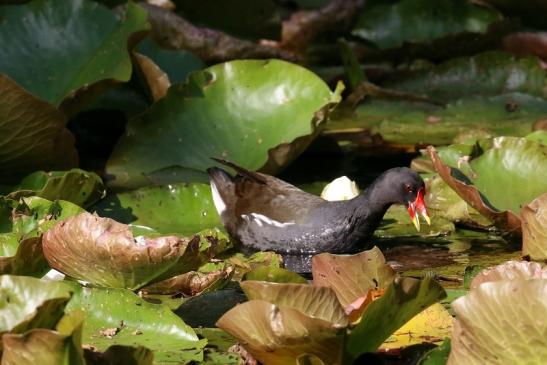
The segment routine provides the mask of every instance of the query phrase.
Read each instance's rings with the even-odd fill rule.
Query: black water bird
[[[425,190],[424,182],[417,173],[405,167],[393,168],[383,173],[365,190],[353,199],[344,201],[327,201],[270,175],[249,171],[228,161],[215,159],[219,162],[234,169],[238,174],[234,177],[221,168],[215,167],[208,169],[214,203],[223,223],[229,234],[240,241],[242,245],[253,250],[270,251],[286,254],[313,254],[322,252],[347,253],[359,251],[365,248],[374,231],[378,226],[387,210],[392,204],[405,204],[411,219],[419,231],[419,213],[429,224],[429,219],[423,198]]]

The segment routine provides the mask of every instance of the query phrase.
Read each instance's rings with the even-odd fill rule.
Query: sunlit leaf
[[[523,237],[523,245],[522,252],[524,256],[528,255],[532,260],[547,260],[547,193],[546,193],[533,200],[532,202],[524,207],[521,212]]]

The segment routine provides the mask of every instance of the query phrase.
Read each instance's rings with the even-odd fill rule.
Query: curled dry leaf
[[[135,61],[138,66],[139,75],[144,81],[144,83],[147,87],[153,101],[157,101],[166,95],[168,89],[171,85],[168,75],[152,60],[147,56],[134,51],[132,54]]]
[[[541,264],[533,262],[515,261],[509,261],[499,265],[485,269],[473,278],[470,287],[472,289],[478,288],[482,284],[488,282],[492,282],[504,280],[518,280],[541,279],[547,279],[547,268],[543,269]]]
[[[493,221],[496,226],[506,231],[509,235],[518,236],[521,234],[521,220],[516,214],[510,211],[499,211],[495,209],[484,200],[479,190],[474,186],[465,183],[454,176],[454,170],[450,167],[444,164],[438,155],[434,147],[430,146],[428,152],[435,169],[446,183],[463,199],[481,214]]]
[[[122,224],[108,218],[103,218],[87,213],[83,213],[77,216],[58,223],[44,235],[43,240],[44,255],[53,268],[77,279],[87,281],[100,286],[134,289],[139,288],[151,282],[195,269],[201,264],[200,237],[196,236],[189,241],[176,236],[166,236],[154,238],[134,237],[128,225]]]
[[[392,268],[386,264],[385,259],[381,251],[376,246],[370,250],[354,255],[337,255],[325,253],[314,256],[312,260],[312,264],[313,284],[317,286],[325,286],[333,289],[343,307],[346,307],[360,298],[367,295],[369,290],[385,289],[390,285],[394,278],[395,274]]]
[[[142,290],[148,294],[177,294],[181,293],[186,296],[194,296],[200,294],[205,291],[217,287],[230,280],[235,271],[233,267],[228,266],[224,269],[210,272],[206,272],[192,271],[145,287]]]
[[[264,300],[251,300],[235,307],[223,315],[216,325],[239,340],[252,355],[256,359],[262,363],[270,365],[282,365],[294,363],[294,359],[304,354],[310,354],[316,356],[326,364],[341,364],[341,352],[345,329],[322,319],[310,317],[298,310],[290,307],[277,306]]]
[[[523,243],[522,254],[529,257],[534,260],[547,260],[547,192],[534,200],[528,205],[523,208],[521,212],[523,237]]]
[[[345,313],[334,292],[331,288],[313,286],[306,284],[282,283],[273,283],[261,281],[245,281],[241,283],[241,287],[249,300],[253,300],[258,299],[266,301],[280,307],[290,307],[295,309],[312,318],[318,318],[327,321],[340,328],[347,326],[348,322]]]

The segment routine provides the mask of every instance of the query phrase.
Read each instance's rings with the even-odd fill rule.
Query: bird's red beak
[[[411,219],[413,223],[418,231],[420,230],[420,226],[419,215],[421,214],[427,223],[430,225],[430,221],[424,201],[424,188],[421,188],[418,192],[416,198],[414,202],[408,202],[408,211]]]

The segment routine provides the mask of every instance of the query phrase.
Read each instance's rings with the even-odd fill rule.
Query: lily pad
[[[0,333],[10,332],[13,333],[21,333],[34,328],[53,328],[63,315],[63,309],[65,305],[71,297],[71,287],[61,282],[50,282],[34,278],[19,276],[2,275],[0,278],[0,286],[2,294],[0,298]]]
[[[328,253],[324,253],[313,256],[312,263],[313,284],[316,286],[332,288],[336,294],[338,299],[344,308],[359,298],[367,294],[369,290],[385,289],[391,284],[395,277],[395,273],[391,267],[387,265],[384,257],[381,251],[376,246],[370,250],[354,255],[336,255]]]
[[[345,329],[322,319],[310,317],[298,310],[290,307],[278,306],[263,300],[251,300],[235,307],[221,317],[216,325],[245,344],[245,349],[250,352],[253,357],[262,363],[274,365],[282,365],[292,363],[299,355],[310,354],[316,356],[326,364],[333,364],[340,363],[342,345]],[[313,297],[308,297],[308,301],[313,300]]]
[[[274,283],[262,281],[243,281],[240,285],[249,300],[264,300],[279,307],[288,307],[296,309],[310,317],[324,320],[342,327],[347,326],[348,322],[346,315],[343,308],[340,304],[335,293],[331,288],[314,286],[306,284],[282,283]]]
[[[448,186],[440,176],[437,175],[426,180],[426,192],[425,201],[429,212],[432,217],[433,222],[437,221],[437,217],[442,217],[452,222],[475,226],[487,227],[493,225],[490,220],[482,215],[465,201],[452,189]]]
[[[104,186],[100,177],[94,173],[85,171],[80,169],[72,169],[68,171],[53,171],[49,172],[37,171],[25,177],[15,186],[10,188],[11,192],[7,194],[7,198],[15,200],[24,196],[36,196],[50,200],[61,200],[68,201],[85,208],[99,200],[105,193]]]
[[[181,294],[187,297],[195,296],[205,292],[215,290],[220,288],[227,284],[231,279],[235,271],[232,266],[226,266],[224,269],[215,271],[208,272],[192,271],[145,287],[141,290],[147,294],[162,294],[179,295]]]
[[[91,208],[90,211],[96,211],[100,216],[112,218],[122,223],[147,226],[163,234],[175,234],[190,235],[206,228],[223,228],[212,199],[210,186],[206,184],[186,184],[182,183],[155,187],[145,187],[133,191],[110,195]]]
[[[546,92],[544,86],[546,78],[539,59],[532,57],[518,58],[510,54],[501,52],[487,52],[470,57],[455,58],[433,67],[411,71],[399,77],[396,76],[382,84],[383,87],[413,93],[423,94],[437,101],[447,102],[472,95],[493,96],[503,94],[520,93],[532,96],[544,97]],[[516,100],[506,108],[510,112],[515,111],[522,105]]]
[[[433,148],[429,148],[429,153],[435,168],[444,181],[462,197],[465,201],[482,214],[493,221],[496,226],[518,236],[520,232],[520,219],[518,215],[522,207],[547,190],[547,183],[542,172],[547,170],[547,146],[524,138],[504,137],[490,139],[478,141],[478,147],[469,160],[469,167],[465,170],[451,169],[441,161]]]
[[[543,268],[541,264],[533,262],[515,261],[512,260],[483,270],[477,275],[473,279],[470,286],[472,290],[479,287],[482,283],[506,280],[512,280],[547,279],[547,268]]]
[[[279,283],[288,283],[307,284],[308,282],[305,278],[301,276],[294,272],[282,268],[265,266],[255,268],[244,275],[243,280],[259,281],[263,281]]]
[[[41,277],[50,269],[49,265],[43,254],[42,243],[42,234],[58,221],[80,213],[84,210],[70,202],[60,201],[53,202],[37,197],[23,198],[12,211],[12,232],[0,234],[0,274],[23,275]]]
[[[126,132],[115,149],[107,164],[106,172],[114,178],[109,183],[114,187],[134,188],[149,184],[147,176],[168,168],[175,168],[194,175],[198,172],[203,176],[206,169],[214,164],[209,157],[223,157],[251,170],[261,169],[267,172],[274,172],[285,166],[303,151],[323,126],[329,111],[340,99],[339,91],[332,93],[324,82],[311,72],[299,66],[278,60],[260,61],[239,60],[216,65],[192,74],[187,83],[172,86],[166,96],[141,115],[129,121]]]
[[[350,334],[346,346],[348,353],[355,359],[361,354],[374,351],[394,332],[416,315],[428,307],[446,296],[444,289],[429,276],[421,280],[410,278],[400,278],[394,281],[380,298],[374,301],[367,306],[360,321]]]
[[[466,295],[453,302],[452,307],[456,314],[452,337],[452,347],[447,364],[458,364],[462,363],[471,364],[497,363],[504,364],[541,364],[547,356],[547,340],[544,335],[547,330],[547,322],[542,319],[547,310],[547,303],[545,299],[545,293],[547,289],[547,279],[528,280],[517,279],[486,282],[473,289]]]
[[[131,346],[135,347],[143,346],[155,352],[154,360],[159,363],[163,363],[171,361],[176,363],[196,361],[200,361],[204,358],[202,352],[207,340],[199,340],[192,328],[187,325],[165,305],[148,303],[129,290],[119,289],[84,288],[73,282],[74,296],[67,306],[66,312],[82,310],[86,312],[86,320],[84,324],[82,338],[83,343],[94,346],[101,351],[107,350],[110,346],[117,345]]]
[[[2,339],[3,350],[2,357],[2,362],[6,364],[15,365],[25,365],[31,363],[39,363],[45,365],[85,365],[81,343],[82,322],[85,320],[82,312],[75,312],[66,315],[55,325],[54,329],[42,328],[35,328],[23,334],[3,334]]]
[[[74,138],[65,126],[67,121],[65,116],[52,105],[41,100],[26,91],[11,79],[5,75],[0,74],[0,126],[1,130],[0,167],[2,174],[0,181],[5,184],[16,183],[20,178],[33,171],[41,169],[52,170],[70,168],[77,165],[78,157],[74,144]]]
[[[453,2],[449,0],[432,1],[428,0],[402,0],[393,2],[376,2],[371,6],[364,8],[355,25],[352,34],[372,42],[381,49],[398,47],[406,43],[425,43],[443,37],[464,32],[485,33],[489,25],[500,18],[494,10],[466,2]]]
[[[106,287],[137,289],[149,283],[162,280],[195,269],[215,253],[220,240],[215,237],[206,235],[185,239],[175,236],[166,236],[154,238],[135,237],[128,226],[107,218],[103,218],[87,213],[83,213],[59,223],[43,235],[44,254],[51,267],[72,277]]]
[[[362,104],[352,113],[334,115],[326,128],[326,133],[341,141],[348,141],[348,134],[353,135],[360,133],[378,134],[384,142],[404,145],[413,144],[428,144],[439,145],[450,144],[455,137],[464,132],[479,125],[494,135],[525,136],[531,132],[533,124],[544,117],[547,112],[547,101],[541,97],[537,97],[525,94],[512,93],[493,96],[469,96],[449,102],[445,107],[428,104],[406,101],[371,100]],[[517,105],[516,110],[506,109],[506,105]]]
[[[4,6],[0,7],[0,16],[3,20],[0,26],[0,42],[5,48],[0,64],[0,72],[5,73],[31,93],[56,106],[60,106],[68,96],[72,97],[82,89],[92,87],[97,88],[100,81],[109,80],[128,81],[132,71],[130,59],[127,49],[131,37],[148,29],[146,10],[133,3],[128,3],[124,18],[119,20],[111,10],[95,2],[83,0],[77,0],[66,3],[37,0],[22,5]]]
[[[523,238],[523,246],[522,250],[523,256],[528,256],[534,260],[547,260],[547,192],[532,201],[521,210]]]
[[[450,313],[445,309],[443,305],[439,303],[435,303],[418,314],[397,330],[381,345],[380,350],[400,349],[414,345],[421,344],[435,344],[439,345],[443,342],[445,338],[450,336],[452,328],[453,319]]]

